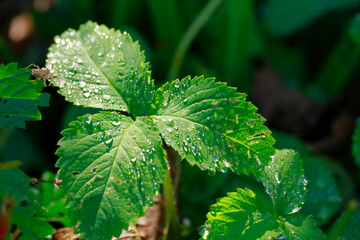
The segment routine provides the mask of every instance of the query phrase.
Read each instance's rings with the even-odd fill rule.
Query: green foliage
[[[262,200],[257,197],[251,190],[238,189],[237,192],[228,193],[228,197],[218,199],[216,204],[211,206],[210,213],[206,214],[208,219],[204,227],[199,228],[199,232],[203,239],[269,239],[269,237],[277,237],[280,235],[278,229],[279,225],[271,214],[271,211]]]
[[[58,222],[62,224],[67,227],[71,227],[70,219],[68,217],[68,213],[65,207],[65,201],[64,196],[63,189],[52,183],[56,180],[54,173],[49,171],[45,171],[42,175],[40,181],[41,181],[39,189],[38,196],[40,203],[42,207],[39,210],[38,215],[44,219],[49,222]]]
[[[274,140],[270,135],[270,131],[261,123],[261,116],[256,113],[257,109],[251,104],[245,101],[245,94],[237,93],[235,88],[227,87],[225,83],[216,83],[214,78],[197,77],[192,79],[188,77],[183,79],[167,83],[156,91],[155,98],[157,109],[156,115],[152,117],[166,143],[178,151],[181,157],[203,169],[207,169],[213,172],[217,171],[226,172],[228,168],[237,173],[246,172],[256,172],[264,166],[269,160],[274,151],[272,147]]]
[[[16,63],[11,63],[6,66],[2,64],[0,66],[0,128],[5,128],[13,129],[14,127],[25,128],[25,121],[41,120],[41,115],[38,106],[48,106],[49,99],[50,95],[46,93],[40,93],[43,87],[43,81],[30,81],[31,71],[30,69],[18,69]]]
[[[269,0],[268,7],[268,11],[266,19],[266,24],[269,31],[274,34],[279,35],[288,35],[302,28],[324,15],[331,10],[338,10],[358,6],[360,5],[360,0],[324,0],[320,1],[302,0],[295,0],[291,1],[283,0]]]
[[[249,93],[254,89],[253,101],[266,102],[273,89],[260,90],[265,84],[283,80],[300,95],[302,91],[317,97],[303,103],[319,100],[330,101],[316,113],[304,114],[304,119],[314,131],[304,128],[301,134],[312,140],[317,140],[329,133],[328,123],[339,114],[358,114],[355,107],[343,103],[356,103],[357,94],[344,94],[340,99],[330,99],[347,89],[356,91],[360,51],[359,16],[355,14],[360,4],[359,0],[284,1],[222,0],[195,1],[189,0],[152,0],[148,1],[116,0],[101,1],[87,0],[62,0],[53,2],[50,8],[34,3],[25,15],[34,21],[35,30],[29,40],[14,43],[10,33],[0,37],[0,60],[5,63],[16,61],[25,66],[31,63],[43,64],[45,47],[53,36],[69,26],[73,27],[89,19],[99,19],[110,26],[129,31],[133,39],[139,39],[143,50],[149,48],[145,56],[138,43],[132,41],[129,35],[89,22],[76,31],[70,30],[57,38],[48,55],[47,67],[60,78],[60,93],[75,106],[54,99],[52,111],[42,125],[34,124],[24,133],[19,129],[13,132],[0,129],[0,160],[22,159],[22,168],[34,175],[50,167],[41,153],[46,153],[47,162],[54,162],[53,147],[59,136],[51,130],[66,127],[58,154],[62,157],[58,164],[64,187],[59,189],[52,184],[41,183],[36,188],[28,186],[28,178],[23,184],[24,190],[17,184],[0,189],[19,194],[13,217],[12,230],[22,230],[21,239],[44,239],[48,225],[41,220],[60,222],[69,227],[80,226],[76,231],[95,239],[109,239],[143,213],[164,181],[163,170],[171,166],[175,184],[172,188],[168,169],[164,191],[166,220],[176,218],[176,204],[184,214],[180,218],[190,231],[200,225],[210,203],[238,187],[251,190],[239,190],[218,201],[219,207],[209,213],[209,222],[202,231],[205,238],[222,239],[324,239],[310,215],[327,231],[342,203],[348,200],[356,183],[356,167],[346,172],[342,167],[350,161],[334,161],[315,154],[300,140],[276,135],[277,145],[299,151],[304,167],[294,151],[272,160],[274,140],[253,105],[245,101],[245,96],[211,78],[198,77],[172,81],[175,76],[197,75],[214,76],[218,79]],[[25,120],[37,120],[41,118],[36,99],[18,99],[17,105],[5,106],[0,95],[0,127],[25,127]],[[335,234],[328,233],[329,239],[358,239],[359,211],[352,208],[340,218],[340,231]],[[279,129],[288,127],[299,130],[297,123],[282,120],[284,108],[273,109],[270,98],[263,110]],[[161,144],[176,147],[186,168],[177,169],[180,164],[170,157],[168,167]],[[146,143],[149,138],[155,139],[154,158],[136,151],[151,148]],[[168,226],[159,226],[169,240],[179,238]],[[9,120],[5,115],[15,107],[20,109],[17,119]],[[356,134],[354,138],[354,157],[360,165],[359,154]],[[308,180],[306,201],[303,206],[305,189],[295,182],[304,183],[304,174]],[[23,174],[0,172],[0,179],[3,174],[12,181]],[[170,81],[156,91],[150,74],[160,85],[165,78]],[[30,76],[30,70],[16,69],[16,77]],[[157,181],[152,185],[151,166],[156,162],[159,166],[155,168]],[[30,82],[41,96],[42,81]],[[234,173],[254,174],[266,184],[266,190],[253,176],[232,174]],[[41,180],[53,182],[56,177],[46,172]],[[70,216],[64,208],[63,193],[67,196]],[[8,85],[19,86],[12,81],[0,82],[0,88]],[[24,113],[23,107],[32,112],[30,117]],[[173,190],[179,196],[172,196],[166,189]],[[132,205],[128,204],[120,194],[127,196]],[[150,54],[152,67],[150,72],[148,63]],[[10,165],[0,169],[8,170],[16,165]],[[197,237],[180,235],[187,240]],[[339,160],[349,160],[346,153]],[[210,105],[211,100],[216,100],[219,104]],[[78,196],[72,190],[77,188],[80,192]],[[299,98],[299,108],[305,107]],[[118,220],[119,209],[124,212]],[[64,107],[70,109],[64,116]],[[172,202],[175,197],[179,198],[178,203]],[[7,19],[4,26],[13,21]],[[177,89],[182,83],[185,89]],[[116,169],[116,165],[127,167]],[[181,189],[177,184],[181,178]],[[132,176],[121,175],[131,172]]]
[[[134,43],[129,35],[106,27],[102,25],[100,26],[92,22],[81,25],[78,31],[70,30],[55,38],[55,43],[49,49],[47,61],[47,67],[53,71],[60,79],[60,94],[64,96],[66,100],[72,102],[76,105],[82,105],[86,107],[92,107],[110,110],[128,111],[136,115],[144,115],[147,109],[147,103],[151,100],[153,87],[153,82],[150,77],[150,73],[148,69],[148,63],[145,62],[145,56],[136,42]]]
[[[259,176],[272,200],[271,206],[268,205],[266,200],[261,197],[256,195],[250,190],[238,189],[237,193],[228,193],[228,197],[219,199],[216,204],[211,206],[210,213],[206,214],[208,219],[205,224],[200,230],[203,239],[272,239],[280,237],[287,239],[326,239],[321,230],[316,227],[316,221],[310,218],[297,213],[303,204],[304,200],[306,181],[303,174],[302,166],[302,162],[298,155],[292,150],[277,151],[273,159]]]
[[[30,178],[24,174],[21,170],[16,168],[12,169],[0,169],[0,199],[4,199],[7,195],[14,203],[14,207],[11,218],[11,224],[21,231],[23,235],[18,239],[22,240],[39,239],[45,239],[43,238],[55,232],[54,228],[47,222],[38,216],[41,205],[36,193],[36,189],[29,186]]]
[[[43,239],[47,236],[52,234],[56,231],[54,229],[49,223],[42,219],[36,216],[33,215],[36,214],[30,211],[29,210],[29,209],[19,206],[15,206],[14,209],[12,219],[12,224],[16,225],[18,229],[23,233],[19,239],[20,240],[41,240]]]
[[[62,132],[63,137],[59,143],[60,147],[57,154],[61,157],[56,165],[60,168],[59,176],[64,182],[65,191],[69,196],[67,203],[74,225],[79,221],[78,231],[83,232],[84,238],[95,239],[109,239],[113,236],[120,235],[122,229],[126,229],[130,223],[134,224],[139,216],[144,215],[147,206],[152,204],[154,193],[160,188],[159,184],[164,182],[165,177],[163,172],[167,167],[164,157],[164,152],[161,147],[161,140],[154,125],[148,118],[138,117],[135,122],[131,118],[112,112],[102,112],[98,114],[82,116],[76,121],[71,123],[69,128]]]
[[[272,160],[259,175],[259,178],[264,185],[273,202],[275,209],[275,214],[279,215],[290,214],[297,212],[300,210],[305,201],[307,180],[305,179],[302,161],[297,153],[292,150],[280,150],[282,151],[277,151]]]
[[[161,183],[165,182],[164,171],[168,168],[162,147],[161,136],[168,145],[178,150],[181,157],[203,169],[207,169],[213,173],[217,171],[226,172],[228,168],[237,173],[255,173],[265,166],[274,152],[274,141],[269,130],[263,124],[264,119],[257,113],[257,109],[250,103],[245,101],[245,94],[237,93],[235,88],[230,88],[224,83],[216,83],[213,78],[196,77],[173,81],[154,91],[147,64],[137,43],[133,43],[129,35],[90,22],[80,26],[79,31],[70,30],[55,38],[56,43],[50,47],[46,66],[61,79],[60,92],[66,99],[79,105],[101,108],[107,110],[117,110],[128,115],[121,115],[117,112],[102,112],[98,114],[82,116],[70,124],[70,127],[62,132],[63,137],[59,142],[60,147],[57,154],[61,157],[56,166],[60,168],[59,177],[63,182],[71,219],[84,238],[106,239],[118,235],[144,213],[148,205],[152,204],[154,193],[158,192]],[[147,115],[147,117],[136,117],[139,115]]]
[[[308,180],[307,189],[307,199],[302,209],[302,214],[312,214],[315,219],[321,224],[325,223],[339,210],[341,203],[341,196],[340,196],[338,184],[332,171],[326,164],[327,160],[320,156],[314,154],[311,150],[309,146],[299,139],[290,135],[278,132],[274,132],[273,136],[277,139],[275,147],[281,149],[287,148],[291,147],[300,153],[301,158],[303,161],[303,165],[306,178]]]
[[[262,199],[258,197],[250,190],[237,189],[238,192],[228,193],[228,196],[217,200],[217,203],[211,206],[211,210],[207,215],[208,219],[203,227],[199,229],[200,235],[202,235],[202,239],[250,239],[279,239],[280,236],[284,239],[300,239],[304,240],[321,239],[326,239],[321,230],[316,227],[316,223],[313,219],[297,214],[288,215],[277,217],[273,215],[271,210]]]

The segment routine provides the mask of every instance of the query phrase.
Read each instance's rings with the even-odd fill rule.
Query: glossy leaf
[[[5,128],[13,129],[14,127],[25,128],[25,121],[30,121],[41,120],[41,114],[38,108],[40,106],[48,106],[50,94],[45,93],[41,93],[43,86],[43,81],[30,81],[31,71],[30,69],[18,69],[17,64],[15,63],[11,63],[7,65],[0,65],[0,128]]]
[[[244,239],[284,239],[289,240],[302,239],[300,240],[326,239],[321,230],[316,227],[316,221],[308,217],[297,214],[279,216],[273,215],[271,210],[262,199],[257,196],[250,190],[238,189],[236,193],[228,193],[228,197],[218,199],[216,204],[212,205],[210,211],[207,215],[208,219],[204,226],[200,227],[199,232],[203,239],[215,240],[219,239],[223,240]]]
[[[324,15],[331,10],[341,9],[359,6],[360,2],[359,0],[323,0],[319,1],[305,0],[294,0],[290,1],[286,0],[269,0],[268,7],[268,11],[266,19],[266,24],[269,31],[274,34],[279,35],[288,35],[304,27]]]
[[[202,235],[202,239],[215,240],[221,239],[222,240],[245,239],[269,239],[278,237],[280,233],[278,229],[279,225],[275,218],[271,215],[270,211],[262,201],[250,190],[237,189],[237,192],[228,193],[228,197],[221,198],[217,200],[217,203],[211,206],[211,211],[207,215],[208,220],[206,221],[205,225],[199,228],[199,234]]]
[[[307,180],[305,179],[302,161],[297,153],[292,150],[278,150],[269,164],[259,176],[259,178],[264,185],[273,202],[276,214],[289,214],[297,212],[300,210],[305,201]]]
[[[288,215],[284,217],[280,217],[281,227],[283,239],[290,240],[315,240],[313,239],[322,240],[326,240],[324,233],[316,226],[316,221],[309,216],[303,216],[299,214],[291,214],[293,215]]]
[[[270,131],[263,125],[261,116],[256,113],[257,109],[250,103],[245,101],[245,94],[237,93],[235,88],[227,87],[225,83],[216,83],[214,78],[197,77],[192,79],[187,77],[180,81],[176,80],[165,85],[156,91],[155,100],[156,110],[152,116],[166,143],[178,151],[181,157],[186,159],[192,165],[196,164],[202,169],[207,169],[212,172],[220,171],[225,173],[228,168],[237,173],[246,172],[244,173],[255,172],[262,168],[269,160],[274,151],[273,146],[274,140],[270,135]]]
[[[68,197],[67,204],[70,216],[77,225],[77,232],[82,233],[82,237],[86,239],[109,239],[113,236],[119,236],[122,229],[127,229],[130,224],[135,224],[138,217],[144,215],[147,206],[152,204],[154,194],[159,188],[165,178],[163,170],[167,169],[167,165],[159,136],[159,132],[148,118],[138,117],[135,122],[130,118],[114,112],[102,112],[98,114],[82,116],[70,124],[70,127],[62,132],[63,137],[59,142],[60,147],[57,152],[60,158],[56,165],[60,168],[59,179],[63,180],[64,189]]]
[[[47,58],[47,67],[56,75],[60,78],[60,92],[68,101],[72,102],[76,105],[82,105],[86,107],[91,107],[114,110],[127,111],[137,115],[143,115],[146,111],[147,104],[152,98],[153,83],[148,69],[149,65],[145,61],[145,55],[141,51],[137,42],[133,42],[130,36],[126,32],[122,33],[106,27],[89,21],[85,24],[81,25],[78,31],[70,29],[66,31],[60,36],[55,37],[55,43],[49,48],[49,52]]]

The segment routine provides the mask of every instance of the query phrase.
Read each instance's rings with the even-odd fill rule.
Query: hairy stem
[[[176,199],[176,195],[179,183],[179,179],[181,171],[181,168],[179,160],[179,156],[177,152],[172,148],[166,145],[165,147],[167,154],[167,158],[170,168],[165,171],[166,179],[163,187],[164,189],[164,195],[166,203],[166,227],[163,235],[168,235],[167,239],[175,240],[179,238],[180,234],[179,233],[179,219],[177,209]]]

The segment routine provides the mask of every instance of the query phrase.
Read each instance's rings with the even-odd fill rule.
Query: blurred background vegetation
[[[258,107],[278,141],[277,147],[293,148],[303,154],[307,175],[335,176],[330,182],[335,181],[341,190],[331,190],[327,196],[335,196],[324,209],[317,213],[315,207],[325,204],[319,200],[303,210],[313,213],[325,229],[339,213],[339,209],[360,193],[360,177],[351,155],[352,135],[356,120],[360,115],[360,0],[145,0],[0,0],[0,63],[18,62],[21,68],[33,63],[44,67],[48,47],[53,42],[53,38],[69,28],[77,29],[79,25],[90,20],[130,33],[134,40],[138,40],[151,65],[152,75],[157,85],[176,78],[199,75],[212,76],[248,94],[248,99]],[[41,109],[43,120],[39,122],[27,122],[27,130],[0,130],[0,161],[21,160],[23,164],[22,168],[32,177],[39,177],[44,170],[56,171],[54,165],[57,159],[55,153],[61,130],[80,114],[97,111],[73,106],[56,93],[57,89],[49,87],[44,90],[51,93],[50,107]],[[235,176],[229,173],[218,173],[214,177],[183,162],[183,176],[179,196],[179,206],[184,235],[191,239],[197,238],[197,228],[204,222],[208,208],[215,200],[238,187],[261,188],[259,184],[245,176]],[[325,186],[314,187],[313,195],[322,188],[326,190],[329,183],[325,181]],[[320,172],[314,172],[314,165],[318,166]]]

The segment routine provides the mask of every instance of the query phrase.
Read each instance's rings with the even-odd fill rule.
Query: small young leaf
[[[250,190],[238,189],[236,193],[228,193],[228,197],[218,199],[216,204],[212,205],[210,211],[207,215],[208,220],[199,230],[200,235],[202,235],[202,239],[214,240],[253,239],[263,239],[261,240],[272,239],[300,240],[326,239],[321,230],[317,228],[315,220],[298,214],[294,214],[275,217],[271,214],[272,210],[268,208],[265,202]]]
[[[320,240],[327,240],[324,234],[316,225],[316,221],[308,216],[306,217],[299,214],[294,214],[290,215],[287,215],[283,217],[280,217],[281,221],[280,227],[282,232],[283,239],[290,240],[315,240],[313,239]]]
[[[60,158],[56,165],[60,168],[59,179],[63,180],[65,191],[68,196],[67,204],[70,217],[78,220],[76,231],[82,233],[82,237],[86,239],[109,239],[113,236],[119,236],[122,229],[127,229],[130,224],[135,224],[138,217],[144,215],[147,206],[152,204],[154,194],[159,188],[159,184],[163,183],[165,179],[163,170],[167,169],[167,164],[164,157],[164,152],[161,146],[162,143],[158,131],[149,119],[144,117],[138,117],[135,122],[131,118],[112,112],[102,112],[94,115],[86,115],[71,123],[69,128],[62,132],[63,137],[59,142],[60,147],[57,152]]]
[[[191,165],[195,164],[202,169],[207,169],[213,172],[218,171],[225,172],[229,168],[237,173],[244,172],[255,172],[270,160],[270,156],[274,153],[273,145],[274,141],[270,135],[270,131],[261,123],[261,116],[256,113],[257,109],[250,103],[245,101],[245,94],[237,93],[235,88],[227,87],[225,83],[216,83],[214,78],[197,77],[192,79],[188,76],[180,81],[176,80],[163,86],[156,91],[155,102],[156,109],[152,117],[166,143],[178,151],[181,157],[186,159]]]
[[[305,201],[307,180],[305,179],[302,161],[297,153],[292,150],[277,150],[272,160],[258,176],[261,182],[265,185],[266,191],[271,197],[275,208],[275,212],[279,215],[295,213],[300,210]]]
[[[89,21],[85,24],[81,25],[78,31],[70,29],[59,36],[55,37],[55,43],[49,48],[49,52],[47,58],[47,67],[56,75],[60,78],[60,93],[69,101],[79,105],[98,108],[124,111],[128,111],[136,115],[143,115],[147,109],[147,104],[151,99],[153,95],[153,83],[148,69],[149,65],[145,61],[145,55],[141,51],[137,42],[133,42],[130,36],[126,32],[122,33],[106,27]]]
[[[222,240],[247,239],[270,239],[278,237],[280,234],[279,230],[279,225],[275,218],[271,215],[270,211],[266,206],[263,201],[256,196],[251,190],[238,189],[237,192],[228,193],[228,197],[221,198],[217,200],[217,203],[211,206],[211,211],[207,215],[208,220],[206,222],[204,226],[199,229],[199,234],[202,235],[202,239],[215,240],[221,239]]]
[[[41,120],[41,115],[38,106],[48,106],[50,94],[45,93],[41,93],[43,81],[30,81],[31,71],[30,69],[18,69],[16,63],[11,63],[6,66],[2,64],[0,66],[0,128],[5,128],[13,129],[14,127],[25,128],[25,121]]]

